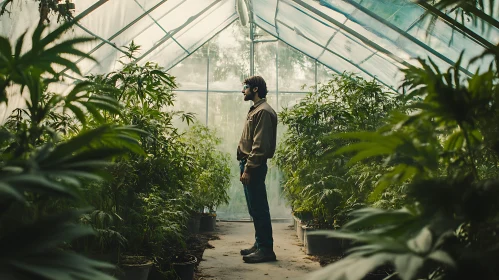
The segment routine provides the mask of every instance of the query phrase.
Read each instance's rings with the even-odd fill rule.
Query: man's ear
[[[253,90],[255,92],[259,91],[258,90],[258,87],[254,87]]]

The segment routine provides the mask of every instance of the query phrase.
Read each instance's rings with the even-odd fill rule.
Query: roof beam
[[[98,8],[110,0],[100,0],[82,12],[72,19],[73,21],[77,23],[80,20],[85,17]],[[70,78],[74,79],[76,79],[64,73],[69,69],[67,68],[64,69],[64,70],[60,72],[63,75]],[[77,63],[82,60],[81,59],[76,62]]]
[[[170,67],[165,70],[168,71],[183,61],[198,50],[204,45],[204,43],[191,52],[185,57],[171,65]],[[230,18],[227,20],[231,21],[223,28],[214,34],[206,40],[206,42],[210,41],[212,39],[225,29],[225,27],[229,26],[236,21],[239,17],[235,17],[234,19],[230,20]],[[202,39],[195,43],[194,45],[199,44],[199,43]],[[223,26],[225,22],[220,25]]]
[[[74,24],[76,25],[82,29],[84,31],[94,37],[102,41],[103,44],[107,44],[114,48],[120,52],[124,54],[126,54],[127,53],[118,47],[113,43],[108,40],[105,39],[94,33],[82,25],[77,22]]]
[[[79,14],[75,17],[73,19],[74,21],[78,21],[85,17],[92,12],[110,0],[100,0],[88,8],[84,11]]]
[[[463,9],[467,10],[473,14],[474,14],[480,18],[481,18],[481,20],[486,22],[492,26],[493,26],[499,29],[499,21],[497,20],[492,16],[486,13],[482,10],[477,8],[477,7],[465,2],[457,6],[459,6]],[[428,0],[410,0],[418,4],[427,4],[424,7],[430,4],[428,4]],[[439,9],[432,5],[431,5],[434,8]],[[495,11],[491,11],[491,15],[493,12]]]
[[[364,13],[382,23],[388,27],[427,51],[449,64],[449,65],[453,66],[455,62],[450,59],[427,45],[393,24],[387,21],[354,1],[350,0],[342,0],[348,3]],[[308,8],[316,10],[321,14],[327,17],[333,21],[336,22],[336,21],[328,16],[300,0],[290,0],[298,3],[299,2],[303,3]],[[341,28],[355,36],[364,41],[364,39],[358,37],[358,35],[363,36],[359,34],[355,31],[350,28],[344,26]],[[470,76],[473,74],[466,69],[460,66],[460,70]]]
[[[456,28],[462,33],[475,41],[480,44],[484,47],[492,50],[495,46],[490,42],[465,26],[457,21],[453,19],[443,12],[431,5],[423,1],[418,1],[418,4],[430,13],[440,18],[447,23],[452,26]]]
[[[148,12],[147,14],[152,21],[153,19],[153,21],[164,33],[168,35],[168,31],[167,31],[160,25],[156,19],[154,19]],[[190,53],[174,38],[172,36],[172,40],[176,43],[187,53]],[[137,5],[145,12],[145,10],[143,6],[136,0],[134,0]]]
[[[276,38],[280,41],[284,43],[293,49],[316,61],[317,61],[317,59],[306,53],[305,53],[301,50],[300,50],[281,38]],[[323,63],[320,64],[322,64],[334,72],[338,74],[342,74],[343,73],[338,70],[329,65],[327,65]],[[268,33],[271,33],[263,27],[255,23],[258,27],[264,30]]]
[[[167,0],[163,0],[139,16],[134,20],[107,39],[109,42],[120,35],[126,30],[135,24],[151,12],[158,8],[159,7],[166,2],[167,2]],[[89,55],[93,53],[99,49],[104,45],[107,43],[105,41],[101,39],[103,41],[100,43],[87,53]],[[81,62],[84,58],[83,57],[78,59],[75,63],[77,63]],[[179,6],[181,4],[187,0],[185,0],[173,8],[172,10]],[[65,73],[68,69],[69,68],[65,68],[64,70],[59,73]]]
[[[372,78],[375,79],[384,85],[393,89],[395,89],[391,86],[390,86],[372,74],[359,65],[339,54],[331,50],[326,48],[312,39],[307,37],[306,35],[301,32],[297,32],[296,29],[293,28],[289,26],[282,22],[282,21],[278,20],[281,24],[296,32],[298,35],[304,38],[308,41],[318,46],[322,49],[327,49],[325,50],[329,52],[343,60],[360,70]]]
[[[379,45],[367,38],[347,26],[332,18],[326,14],[322,12],[308,4],[300,0],[286,0],[288,1],[292,1],[311,11],[315,14],[319,16],[329,22],[344,30],[360,40],[367,45],[383,53],[397,62],[407,67],[411,65],[405,61],[388,50]]]
[[[217,4],[218,4],[223,1],[221,0],[215,0],[215,1],[201,11],[195,15],[188,18],[188,20],[158,41],[158,43],[152,47],[146,52],[141,56],[134,61],[133,63],[137,63],[169,39],[185,27],[194,21],[198,18]]]

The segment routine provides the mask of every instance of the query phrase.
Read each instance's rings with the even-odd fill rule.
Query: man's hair
[[[243,83],[249,86],[251,90],[256,87],[258,87],[258,96],[261,98],[265,98],[268,92],[265,80],[260,76],[251,76],[253,77],[246,78]]]

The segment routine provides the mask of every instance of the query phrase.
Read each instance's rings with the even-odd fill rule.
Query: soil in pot
[[[215,230],[216,222],[216,214],[207,213],[203,213],[200,220],[200,229],[198,229],[202,232],[213,231]]]
[[[121,258],[120,266],[121,270],[119,274],[119,280],[147,280],[151,268],[153,264],[153,262],[147,258],[143,256],[125,256]]]
[[[178,278],[178,279],[185,280],[192,280],[194,276],[194,269],[197,262],[197,258],[196,257],[192,255],[187,254],[185,255],[176,256],[176,257],[173,261],[173,268]]]

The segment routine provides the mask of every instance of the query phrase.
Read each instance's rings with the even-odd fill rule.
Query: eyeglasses
[[[243,86],[243,90],[245,90],[249,88],[250,88],[250,86],[246,84],[244,85]]]

